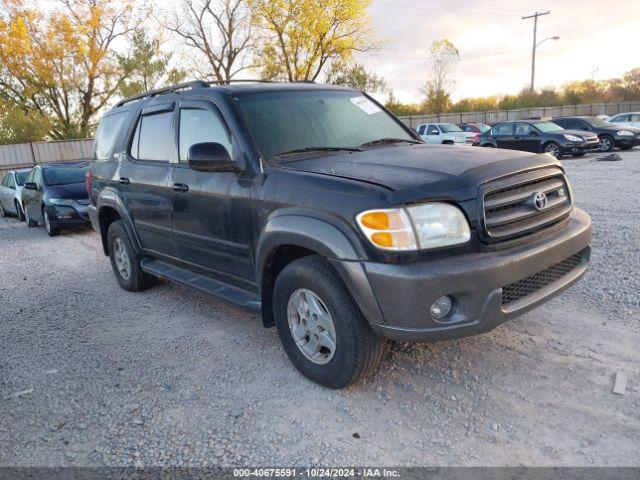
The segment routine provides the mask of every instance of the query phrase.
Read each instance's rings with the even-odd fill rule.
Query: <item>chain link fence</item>
[[[489,124],[503,121],[527,119],[535,119],[545,117],[574,116],[574,115],[593,116],[605,114],[610,116],[615,114],[636,111],[640,111],[640,100],[630,102],[606,103],[526,108],[521,109],[489,111],[417,115],[401,116],[400,118],[404,123],[413,128],[423,123],[454,123],[473,122]]]

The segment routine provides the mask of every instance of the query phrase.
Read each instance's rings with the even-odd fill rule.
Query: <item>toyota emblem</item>
[[[541,211],[545,209],[547,205],[547,197],[545,193],[543,192],[536,192],[532,195],[531,199],[531,203],[534,208],[539,211]]]

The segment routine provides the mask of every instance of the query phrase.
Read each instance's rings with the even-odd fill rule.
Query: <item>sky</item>
[[[533,34],[533,19],[521,20],[522,16],[549,10],[550,14],[538,19],[538,40],[559,35],[559,41],[548,40],[538,47],[536,57],[536,87],[559,86],[568,81],[591,78],[600,79],[619,77],[625,72],[640,66],[640,0],[543,0],[539,2],[518,0],[373,0],[370,12],[373,30],[382,48],[374,53],[359,55],[356,60],[385,78],[398,100],[410,103],[420,100],[418,90],[426,82],[428,50],[433,41],[445,38],[451,40],[461,53],[455,73],[456,85],[453,97],[456,101],[461,98],[516,93],[529,85]]]

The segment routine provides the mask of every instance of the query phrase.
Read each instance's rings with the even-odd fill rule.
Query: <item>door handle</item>
[[[129,185],[130,183],[130,179],[125,177],[121,177],[118,181],[120,184],[125,185]]]
[[[189,191],[189,186],[185,184],[181,183],[174,183],[173,188],[174,191],[178,192],[185,193]]]

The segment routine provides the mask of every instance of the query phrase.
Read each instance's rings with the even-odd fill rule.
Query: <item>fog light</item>
[[[430,313],[433,318],[437,320],[440,320],[446,317],[452,311],[453,302],[451,296],[444,296],[440,297],[433,302],[430,308]]]

